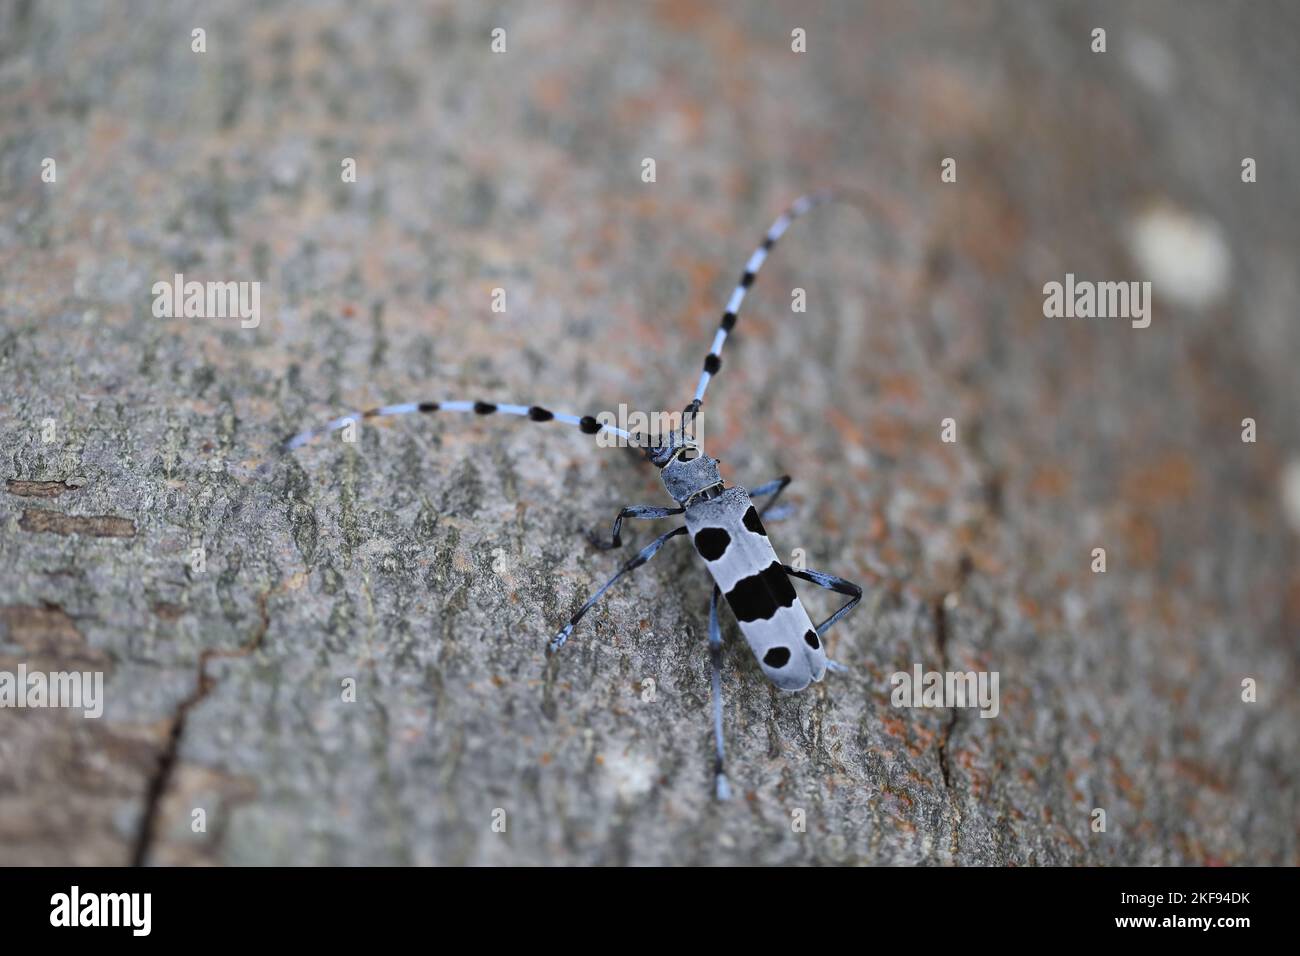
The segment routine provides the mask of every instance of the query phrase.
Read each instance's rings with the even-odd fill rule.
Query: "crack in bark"
[[[133,520],[115,515],[96,515],[90,516],[70,515],[43,509],[24,509],[18,525],[22,530],[35,533],[53,533],[63,535],[79,535],[101,537],[130,538],[136,535],[136,526]]]
[[[947,602],[948,597],[958,595],[972,573],[974,565],[969,552],[963,552],[958,563],[956,580],[952,589],[935,600],[932,607],[933,621],[941,673],[946,674],[950,667],[948,645],[950,635]],[[959,717],[959,708],[953,706],[950,710],[950,715],[938,744],[938,760],[945,790],[953,818],[950,848],[951,857],[955,860],[959,852],[962,814],[952,789],[952,775],[950,763],[951,740]]]
[[[934,601],[932,610],[937,649],[940,660],[940,671],[945,674],[949,669],[948,647],[949,629],[946,601],[949,596],[958,594],[964,586],[973,571],[973,560],[968,552],[963,552],[958,563],[956,580],[952,589]],[[960,713],[954,706],[938,746],[938,757],[945,788],[951,791],[951,775],[949,761],[949,753],[951,738]]]
[[[13,479],[6,479],[6,492],[21,497],[54,498],[66,492],[75,491],[85,485],[85,478],[62,481],[44,481]]]
[[[948,669],[948,657],[947,652],[948,630],[947,611],[945,605],[946,595],[934,601],[932,612],[937,645],[940,659],[940,673],[946,673]],[[948,755],[951,737],[958,718],[958,709],[950,708],[951,713],[938,744],[938,760],[945,789],[951,790],[951,779]]]
[[[195,689],[180,702],[173,717],[166,745],[159,758],[157,768],[150,780],[146,792],[145,806],[132,853],[131,866],[146,866],[155,842],[162,801],[167,792],[179,758],[180,747],[190,712],[205,699],[217,682],[207,671],[208,661],[215,659],[230,659],[246,657],[260,648],[269,626],[267,603],[271,591],[261,593],[258,599],[259,622],[252,636],[243,644],[233,650],[207,649],[200,653]]]

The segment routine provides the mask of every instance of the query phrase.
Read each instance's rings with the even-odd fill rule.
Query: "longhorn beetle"
[[[792,479],[785,475],[748,491],[739,485],[727,486],[718,469],[719,461],[704,454],[692,430],[708,385],[721,367],[721,349],[735,326],[741,305],[770,251],[795,219],[830,200],[863,201],[855,194],[826,189],[799,198],[773,222],[760,245],[752,253],[723,313],[692,401],[683,411],[681,427],[657,438],[646,438],[592,417],[558,413],[537,405],[501,404],[478,401],[425,401],[381,406],[338,418],[285,439],[282,450],[294,450],[317,436],[345,428],[357,420],[414,413],[461,412],[514,415],[539,423],[553,421],[578,427],[585,434],[609,433],[644,450],[645,457],[658,468],[664,487],[679,507],[627,506],[614,519],[610,542],[592,541],[604,550],[620,547],[624,519],[658,519],[682,514],[686,523],[660,535],[627,562],[585,601],[547,645],[547,656],[559,651],[588,610],[622,577],[647,562],[671,539],[689,533],[713,580],[708,623],[715,746],[715,792],[718,799],[727,799],[731,793],[724,767],[721,683],[721,633],[718,615],[719,596],[723,594],[764,674],[783,691],[800,691],[829,671],[845,669],[825,655],[824,633],[860,603],[862,588],[830,573],[795,568],[780,562],[761,520]],[[793,576],[849,597],[845,603],[815,628],[791,584]],[[769,499],[756,511],[754,499]]]

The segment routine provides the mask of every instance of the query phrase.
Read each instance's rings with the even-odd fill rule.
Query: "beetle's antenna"
[[[759,246],[755,249],[748,260],[723,312],[717,332],[705,361],[690,410],[698,411],[710,381],[720,370],[722,348],[735,325],[743,302],[759,271],[776,243],[795,220],[816,207],[832,202],[841,202],[856,206],[869,213],[880,213],[885,211],[880,203],[868,194],[857,190],[842,188],[827,188],[800,196],[772,223]]]
[[[578,427],[583,433],[592,435],[607,432],[629,441],[633,436],[622,428],[600,422],[592,415],[579,416],[556,412],[537,405],[501,404],[478,401],[424,401],[381,406],[338,417],[322,425],[307,429],[285,439],[280,446],[283,451],[291,451],[322,435],[343,429],[364,420],[415,413],[454,412],[472,412],[478,415],[502,414],[524,417],[536,423],[554,421]]]

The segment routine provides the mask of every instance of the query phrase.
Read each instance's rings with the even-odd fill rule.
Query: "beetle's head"
[[[669,494],[682,505],[709,489],[723,485],[718,468],[719,461],[704,454],[693,432],[698,405],[694,403],[683,412],[683,426],[658,437],[646,450],[646,457],[661,470],[661,478]]]

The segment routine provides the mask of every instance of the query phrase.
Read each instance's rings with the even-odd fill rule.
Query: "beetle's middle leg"
[[[811,582],[825,589],[849,596],[849,600],[816,628],[817,635],[821,636],[840,619],[851,611],[860,602],[863,592],[861,586],[840,577],[824,572],[808,569],[797,569],[787,565],[782,565],[783,570],[789,575]]]
[[[625,518],[648,519],[656,519],[684,513],[684,508],[670,508],[655,506],[629,506],[620,510],[614,521],[612,529],[611,540],[607,542],[594,532],[589,532],[588,537],[592,544],[603,551],[622,547],[621,534],[622,523]]]
[[[680,526],[661,535],[644,548],[635,556],[624,564],[611,578],[589,597],[579,610],[574,613],[569,621],[557,634],[547,647],[547,655],[553,654],[560,649],[567,640],[573,629],[589,609],[602,597],[604,593],[624,575],[644,564],[652,558],[668,539],[687,532],[686,526]]]

